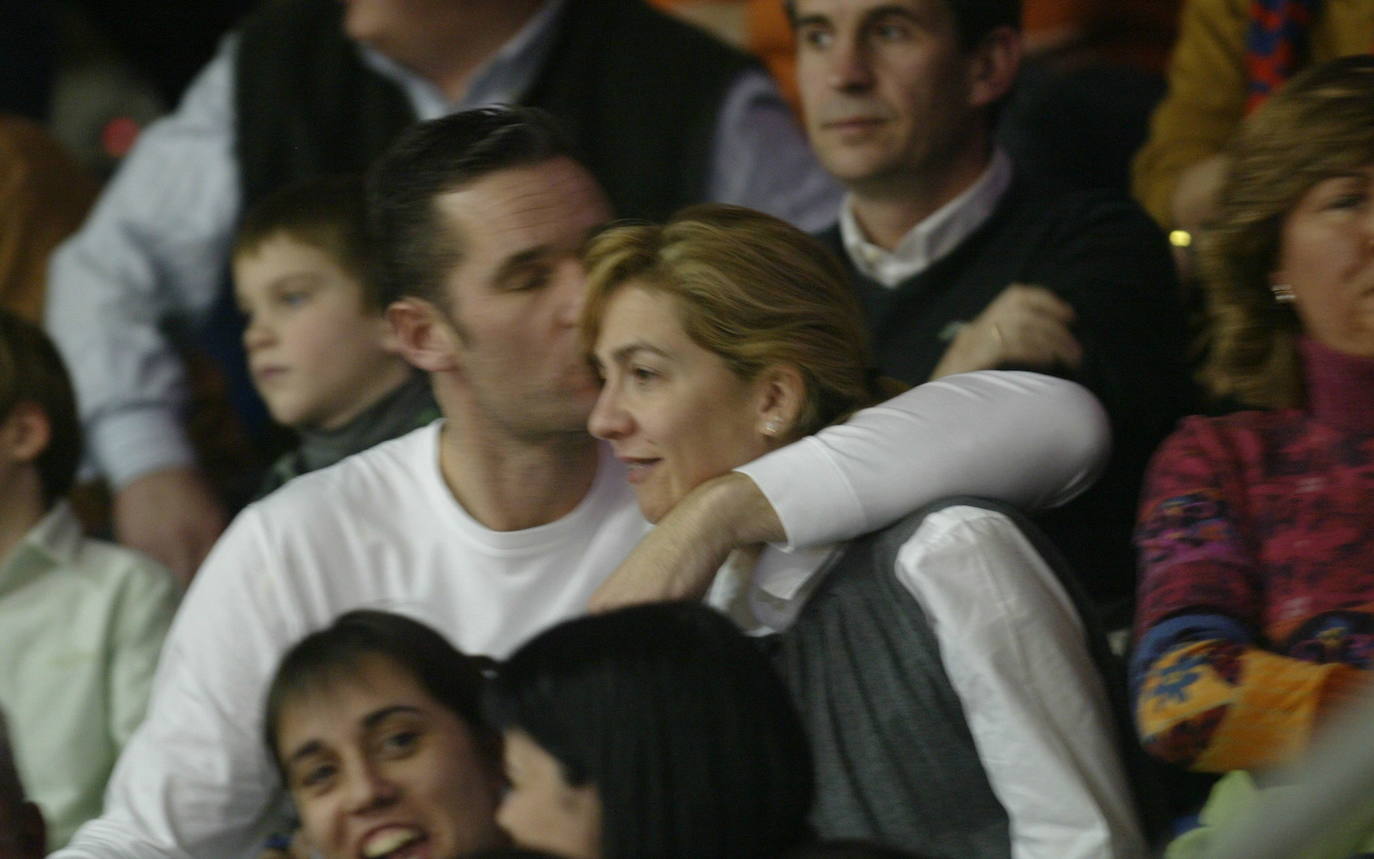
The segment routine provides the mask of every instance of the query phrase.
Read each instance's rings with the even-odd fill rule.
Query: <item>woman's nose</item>
[[[620,405],[616,387],[608,382],[602,389],[589,418],[588,428],[593,436],[606,440],[622,438],[627,434],[632,424],[627,413]]]

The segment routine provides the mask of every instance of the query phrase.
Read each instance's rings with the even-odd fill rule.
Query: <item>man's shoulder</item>
[[[1081,230],[1085,229],[1126,230],[1131,235],[1150,242],[1162,243],[1163,236],[1159,228],[1138,203],[1121,192],[1108,188],[1090,189],[1077,188],[1049,177],[1040,176],[1030,171],[1019,171],[1008,192],[999,203],[996,211],[1004,216],[1038,223],[1050,230]]]
[[[440,425],[437,421],[347,457],[332,465],[297,477],[247,508],[257,518],[270,522],[284,521],[293,524],[304,518],[336,520],[368,516],[401,503],[429,497],[433,484],[440,479],[438,469],[438,434]]]

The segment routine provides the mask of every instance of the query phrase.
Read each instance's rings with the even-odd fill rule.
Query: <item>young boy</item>
[[[40,329],[5,311],[0,311],[0,704],[9,714],[19,773],[48,822],[48,846],[63,846],[80,823],[100,813],[105,782],[121,749],[141,720],[162,642],[176,606],[177,590],[170,572],[136,552],[84,537],[64,497],[71,488],[82,447],[72,388],[56,350]]]
[[[239,230],[232,258],[237,302],[247,317],[244,341],[252,378],[274,419],[299,433],[300,446],[273,464],[259,492],[259,498],[298,475],[315,470],[429,422],[439,416],[426,379],[397,355],[381,301],[369,278],[363,183],[361,177],[326,177],[292,185],[264,199],[247,214]]]

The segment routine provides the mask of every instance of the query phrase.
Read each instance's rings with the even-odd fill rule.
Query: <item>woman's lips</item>
[[[653,467],[662,460],[657,459],[620,457],[622,463],[626,466],[627,480],[632,485],[638,484],[644,481]]]

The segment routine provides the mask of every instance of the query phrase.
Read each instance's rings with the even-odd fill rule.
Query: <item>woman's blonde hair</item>
[[[848,416],[853,411],[884,398],[888,394],[869,367],[868,336],[860,307],[849,286],[843,267],[823,245],[791,225],[765,214],[735,206],[704,204],[683,209],[664,225],[621,224],[602,233],[591,242],[585,254],[590,287],[582,322],[583,345],[592,351],[610,298],[626,282],[673,298],[684,330],[695,343],[722,358],[735,375],[747,381],[769,366],[789,365],[801,372],[806,390],[805,403],[788,436],[801,437]]]
[[[1294,78],[1247,120],[1228,150],[1229,168],[1220,193],[1219,215],[1200,240],[1199,257],[1208,306],[1207,354],[1201,378],[1215,396],[1235,398],[1248,405],[1275,408],[1300,406],[1305,400],[1297,343],[1302,327],[1290,304],[1277,304],[1271,292],[1271,274],[1277,266],[1284,219],[1309,189],[1322,180],[1374,164],[1374,56],[1345,57],[1307,70]]]

